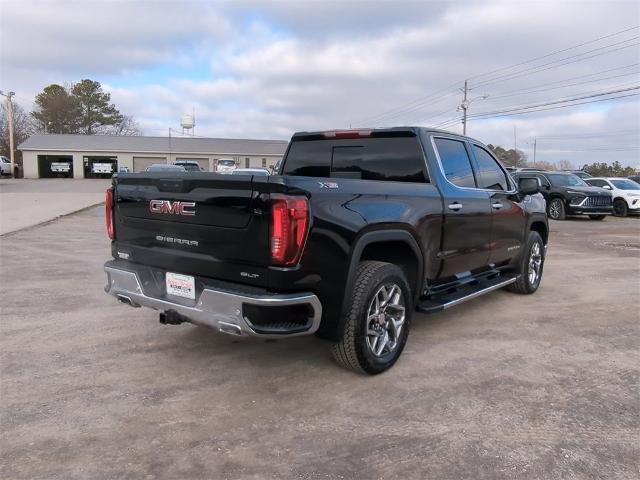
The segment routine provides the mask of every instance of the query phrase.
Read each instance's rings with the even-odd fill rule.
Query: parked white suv
[[[234,160],[224,159],[222,159],[217,162],[216,172],[224,174],[232,174],[236,168],[236,164]]]
[[[0,175],[11,175],[11,163],[10,159],[4,156],[0,156]]]
[[[583,180],[590,185],[600,187],[610,191],[613,199],[613,211],[616,216],[626,216],[630,213],[640,213],[640,185],[632,180],[626,178],[612,177],[594,177]]]

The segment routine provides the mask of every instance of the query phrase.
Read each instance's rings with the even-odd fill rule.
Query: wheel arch
[[[406,230],[398,229],[390,230],[375,230],[366,232],[359,236],[353,245],[349,264],[349,269],[347,277],[347,290],[352,285],[359,262],[366,260],[376,260],[396,264],[403,270],[412,291],[414,303],[421,293],[422,281],[424,269],[424,260],[422,251],[413,235]]]
[[[530,227],[530,231],[534,231],[538,233],[542,238],[545,245],[547,245],[548,241],[548,233],[549,235],[548,227],[546,223],[538,220],[539,221],[533,221]]]

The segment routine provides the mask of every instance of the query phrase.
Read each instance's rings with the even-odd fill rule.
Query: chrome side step
[[[449,308],[473,299],[495,290],[502,288],[515,282],[519,277],[514,275],[509,277],[501,276],[490,280],[480,281],[473,285],[464,285],[457,290],[447,294],[443,294],[423,301],[416,307],[417,311],[424,313],[435,313]]]

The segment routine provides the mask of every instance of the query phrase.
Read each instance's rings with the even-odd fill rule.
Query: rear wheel
[[[403,351],[408,335],[412,309],[411,293],[403,271],[398,266],[388,263],[373,261],[366,261],[359,264],[350,294],[351,304],[347,307],[342,320],[344,325],[341,339],[332,345],[332,353],[337,363],[346,368],[369,374],[381,373],[393,366]]]
[[[538,289],[542,277],[545,255],[544,243],[539,233],[534,231],[530,231],[528,241],[521,260],[518,271],[519,277],[515,282],[505,288],[510,291],[522,294],[532,294]]]
[[[605,215],[589,215],[589,218],[592,220],[602,220],[607,216]]]
[[[613,209],[614,213],[616,216],[625,217],[628,215],[628,208],[627,204],[624,199],[619,198],[614,201],[613,205]]]
[[[549,202],[548,209],[548,216],[555,220],[564,220],[566,217],[565,205],[563,200],[559,198],[554,198]]]

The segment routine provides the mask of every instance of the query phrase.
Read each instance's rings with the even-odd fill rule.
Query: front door
[[[472,144],[471,148],[474,154],[476,175],[479,187],[487,191],[489,195],[492,213],[491,246],[490,264],[498,265],[506,263],[519,255],[524,239],[523,234],[525,230],[526,222],[525,212],[519,201],[516,187],[491,153],[480,145]]]
[[[440,278],[465,275],[469,272],[486,266],[489,262],[491,239],[491,206],[488,192],[477,188],[476,181],[467,145],[464,141],[452,138],[436,137],[434,142],[446,181],[441,183],[444,205],[444,220],[442,245],[440,256],[442,263]]]

